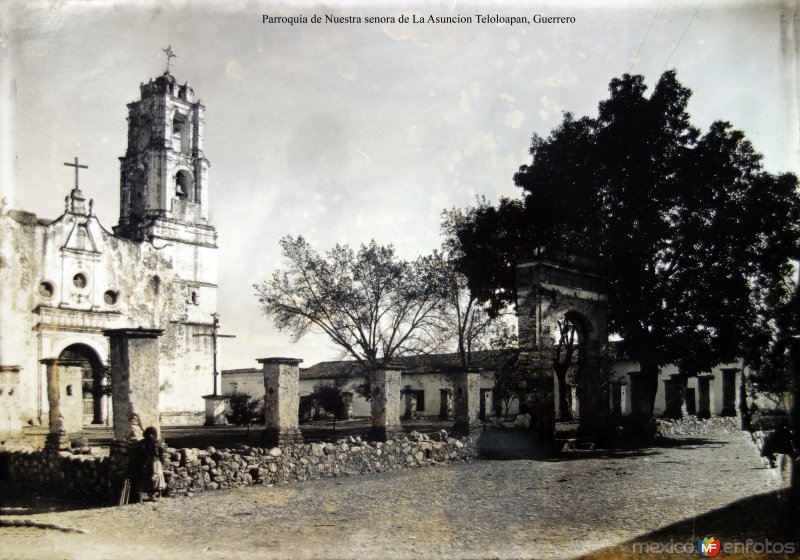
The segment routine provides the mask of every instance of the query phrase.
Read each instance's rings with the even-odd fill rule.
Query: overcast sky
[[[167,44],[177,55],[171,70],[179,82],[188,81],[206,106],[205,153],[209,160],[211,213],[219,234],[219,308],[223,330],[238,337],[221,342],[223,368],[256,367],[255,358],[279,355],[303,358],[306,366],[339,355],[322,337],[307,337],[295,346],[259,312],[252,284],[268,277],[281,263],[277,240],[287,234],[302,234],[323,252],[338,241],[356,246],[374,237],[409,259],[438,247],[440,214],[444,208],[469,205],[476,197],[518,196],[511,177],[526,162],[532,133],[547,135],[567,109],[578,116],[595,114],[611,79],[627,72],[642,74],[651,88],[663,70],[675,68],[680,81],[694,91],[689,110],[695,125],[705,130],[713,120],[727,120],[746,132],[770,172],[800,171],[797,101],[797,7],[794,1],[692,2],[683,1],[539,3],[487,2],[349,3],[181,2],[47,2],[6,0],[0,7],[0,95],[0,191],[11,205],[49,219],[59,216],[74,173],[62,164],[77,156],[91,167],[80,178],[83,192],[94,199],[96,214],[107,229],[116,224],[119,208],[119,157],[125,154],[127,103],[138,98],[138,84],[164,72]],[[572,16],[576,23],[515,25],[483,23],[446,24],[310,23],[312,15],[358,16],[521,16]],[[306,17],[307,24],[262,23],[264,15]]]

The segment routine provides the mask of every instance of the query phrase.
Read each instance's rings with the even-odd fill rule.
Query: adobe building
[[[121,159],[119,222],[111,232],[94,216],[93,203],[81,188],[87,173],[78,160],[64,164],[74,168],[74,187],[66,191],[64,214],[50,221],[28,212],[0,207],[0,427],[0,433],[18,432],[26,425],[48,425],[47,368],[59,360],[81,366],[81,382],[65,388],[64,398],[82,399],[83,424],[109,422],[109,399],[104,388],[109,358],[109,339],[102,333],[110,329],[159,329],[158,383],[162,423],[202,423],[204,416],[203,394],[212,392],[212,315],[217,309],[217,232],[209,222],[208,162],[203,151],[204,108],[187,84],[180,85],[168,72],[140,86],[140,99],[129,104],[127,151]]]

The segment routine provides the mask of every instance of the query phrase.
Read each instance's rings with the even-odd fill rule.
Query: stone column
[[[479,416],[480,406],[480,369],[469,369],[455,374],[454,383],[454,410],[455,422],[452,430],[455,435],[464,435],[480,426]]]
[[[385,441],[393,438],[396,432],[401,430],[400,422],[401,408],[400,402],[401,392],[401,374],[403,367],[392,366],[373,372],[370,377],[371,393],[371,405],[372,425],[368,434],[368,438],[373,441]]]
[[[446,420],[452,416],[452,389],[440,389],[440,403],[439,420]]]
[[[621,416],[624,414],[625,404],[625,392],[627,383],[623,381],[613,381],[611,384],[611,411],[613,416]]]
[[[417,418],[416,409],[417,403],[416,392],[411,389],[410,385],[406,385],[403,391],[404,398],[405,402],[405,411],[403,415],[403,420],[409,420]]]
[[[697,416],[700,418],[710,418],[713,414],[713,402],[711,398],[711,389],[710,385],[714,379],[714,375],[700,375],[697,377],[698,385],[698,407]]]
[[[722,376],[722,407],[720,412],[720,416],[736,416],[736,379],[738,370],[735,368],[726,368],[721,370]]]
[[[299,366],[301,359],[275,357],[256,360],[263,365],[265,396],[265,417],[266,425],[263,434],[264,444],[274,446],[296,443],[302,443],[302,434],[299,428]]]
[[[341,392],[342,402],[342,409],[341,414],[339,420],[353,420],[353,392]]]
[[[47,390],[49,409],[49,431],[47,442],[49,446],[59,449],[68,449],[71,439],[80,438],[83,422],[83,410],[82,373],[81,362],[76,360],[52,359],[45,359],[40,362],[45,364],[47,372]]]
[[[160,431],[159,404],[159,391],[160,375],[158,338],[163,334],[163,330],[155,329],[115,329],[103,331],[110,341],[110,369],[112,384],[112,393],[114,438],[119,441],[142,438],[144,429],[151,426]]]

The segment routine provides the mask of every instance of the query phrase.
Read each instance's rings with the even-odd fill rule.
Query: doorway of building
[[[105,372],[102,362],[96,352],[86,344],[73,344],[64,349],[59,356],[59,359],[72,360],[78,361],[82,370],[83,414],[83,424],[103,424],[105,420],[104,415],[104,406],[107,393],[105,379]]]

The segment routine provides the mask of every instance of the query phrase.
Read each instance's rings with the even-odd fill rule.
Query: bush
[[[264,416],[263,399],[259,398],[254,398],[244,392],[231,397],[229,403],[229,412],[225,415],[228,422],[236,426],[247,426],[249,435],[249,429],[251,424],[263,423]]]

